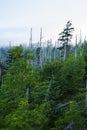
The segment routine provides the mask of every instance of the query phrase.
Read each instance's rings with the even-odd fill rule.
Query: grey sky
[[[82,31],[83,36],[86,35],[87,35],[87,15],[86,17],[87,9],[87,0],[0,0],[0,44],[8,44],[10,40],[13,43],[24,43],[24,42],[28,44],[29,41],[30,31],[31,26],[33,29],[33,41],[38,41],[39,39],[39,35],[40,27],[44,28],[43,29],[43,32],[44,40],[48,39],[53,38],[54,41],[56,41],[58,37],[58,34],[61,32],[65,25],[68,20],[71,20],[73,25],[75,28],[74,34],[79,34],[80,28]]]

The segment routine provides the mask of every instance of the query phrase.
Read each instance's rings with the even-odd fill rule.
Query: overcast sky
[[[82,34],[83,36],[87,35],[87,15],[86,17],[87,11],[87,0],[0,0],[0,45],[4,45],[2,44],[8,45],[10,40],[13,43],[11,44],[23,43],[29,43],[30,31],[31,26],[33,30],[33,42],[38,41],[39,41],[39,35],[41,26],[43,29],[43,40],[46,40],[52,38],[54,42],[55,41],[58,39],[58,35],[63,29],[64,28],[67,21],[70,20],[72,21],[73,27],[75,27],[74,35],[77,34],[79,34],[81,28]]]

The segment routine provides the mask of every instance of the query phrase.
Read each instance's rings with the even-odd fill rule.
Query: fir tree
[[[66,26],[63,31],[59,34],[60,36],[58,40],[59,40],[60,44],[62,44],[62,45],[59,49],[63,50],[63,55],[64,59],[65,59],[67,55],[70,51],[70,44],[73,34],[72,36],[72,32],[74,29],[72,26],[72,25],[71,21],[68,21],[66,25]]]

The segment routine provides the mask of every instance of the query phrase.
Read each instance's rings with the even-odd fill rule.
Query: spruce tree
[[[74,27],[72,27],[72,25],[71,21],[68,21],[63,31],[59,34],[60,36],[58,40],[59,40],[60,44],[62,44],[62,46],[58,49],[62,50],[63,55],[62,55],[64,58],[64,60],[70,51],[70,46],[71,40],[73,35],[72,34],[73,29],[74,31]]]

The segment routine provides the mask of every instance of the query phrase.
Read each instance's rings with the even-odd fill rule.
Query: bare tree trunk
[[[39,44],[40,50],[39,56],[40,60],[40,66],[42,69],[42,27],[40,30],[40,46]]]
[[[76,36],[76,40],[75,43],[76,41],[75,50],[75,59],[77,56],[77,34]]]
[[[66,42],[64,45],[64,61],[66,57]]]

